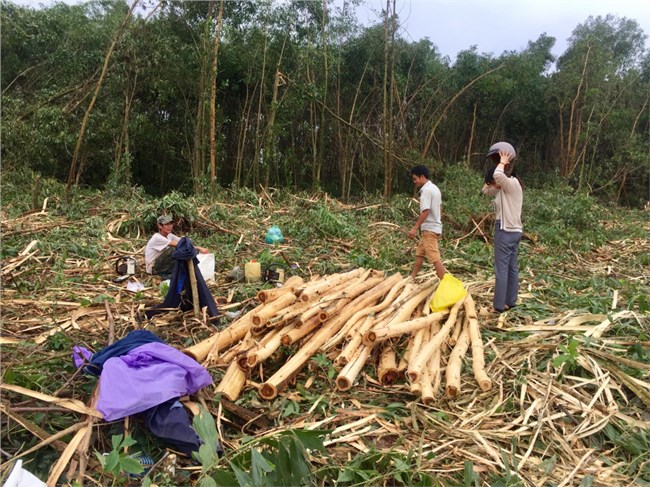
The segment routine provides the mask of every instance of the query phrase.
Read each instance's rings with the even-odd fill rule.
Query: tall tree
[[[91,113],[96,102],[108,69],[113,52],[128,24],[133,11],[140,0],[134,0],[130,8],[126,14],[109,47],[105,57],[101,72],[92,97],[83,119],[70,165],[67,181],[65,194],[67,200],[72,185],[77,183],[81,173],[77,168],[79,156],[80,156],[81,146]]]

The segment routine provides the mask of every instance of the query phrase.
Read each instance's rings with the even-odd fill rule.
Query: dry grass
[[[518,308],[498,316],[480,314],[488,373],[494,388],[485,393],[476,386],[469,361],[463,368],[461,393],[452,400],[441,395],[433,406],[425,406],[411,393],[405,380],[390,386],[381,385],[369,367],[349,392],[337,392],[324,362],[312,361],[273,403],[259,400],[254,389],[294,351],[285,348],[261,365],[239,403],[251,417],[213,401],[209,390],[201,395],[222,429],[226,449],[237,449],[242,433],[257,436],[294,428],[333,430],[324,442],[335,463],[342,466],[359,455],[372,453],[414,455],[418,470],[438,478],[442,484],[460,479],[468,459],[485,486],[496,476],[514,475],[524,485],[578,486],[586,477],[599,486],[630,485],[648,479],[648,457],[631,468],[630,455],[612,437],[612,432],[649,430],[650,386],[647,359],[630,357],[629,350],[636,345],[648,349],[647,335],[650,327],[648,314],[621,307],[624,301],[616,293],[609,313],[591,313],[567,308],[535,320]],[[145,290],[135,294],[126,290],[125,283],[113,283],[115,257],[130,253],[138,258],[141,270],[144,236],[127,240],[116,236],[127,215],[108,222],[100,252],[105,258],[98,260],[41,254],[34,241],[46,228],[83,226],[83,221],[69,221],[44,210],[1,222],[4,235],[22,235],[25,244],[17,256],[2,262],[2,369],[25,386],[23,390],[5,383],[2,396],[4,473],[11,464],[9,457],[29,453],[46,446],[71,457],[69,477],[80,468],[74,446],[91,422],[89,379],[61,368],[71,350],[56,347],[52,340],[65,336],[64,344],[82,344],[97,349],[107,345],[111,332],[116,340],[144,325],[170,344],[182,349],[212,334],[215,328],[190,313],[172,312],[145,323],[138,319],[143,308],[162,300],[156,279],[139,275]],[[613,241],[587,255],[575,254],[576,272],[616,276],[630,280],[648,280],[647,268],[636,264],[638,256],[650,253],[648,239]],[[239,285],[225,281],[225,269],[218,269],[217,282],[211,285],[214,295],[221,298],[222,310],[250,310],[253,303]],[[485,308],[490,303],[492,283],[476,276],[463,276],[478,304]],[[330,266],[340,264],[353,243],[339,238],[329,243]],[[522,284],[525,300],[535,301],[544,284],[534,276],[526,276]],[[26,296],[17,284],[22,278],[42,283]],[[230,229],[247,249],[255,247],[244,230]],[[307,279],[318,257],[300,264]],[[85,479],[98,478],[97,464],[90,462]],[[13,437],[35,437],[29,445],[18,446]],[[223,367],[210,367],[216,383],[223,374]],[[314,464],[322,468],[332,461],[314,457]],[[378,235],[387,222],[378,222],[372,231]],[[291,253],[293,242],[276,249]],[[286,413],[289,401],[298,405],[291,414]],[[370,247],[369,254],[382,252],[379,245]],[[378,475],[376,485],[391,481]],[[99,421],[96,429],[100,434],[105,425]],[[98,439],[90,448],[101,449]],[[563,270],[571,280],[570,269]]]

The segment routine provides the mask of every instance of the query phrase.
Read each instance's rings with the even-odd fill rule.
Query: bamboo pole
[[[289,288],[296,289],[304,285],[304,279],[299,276],[296,275],[289,277],[284,283],[282,287],[285,288]]]
[[[283,345],[288,346],[293,345],[297,341],[306,336],[317,328],[322,324],[317,316],[312,316],[312,318],[301,326],[299,328],[297,325],[292,329],[285,332],[281,332],[281,341]]]
[[[429,377],[432,382],[432,386],[434,397],[436,394],[440,387],[441,381],[441,370],[440,365],[442,353],[441,347],[437,347],[434,351],[428,363]],[[433,323],[430,332],[431,337],[435,336],[440,330],[440,323]]]
[[[419,385],[420,393],[422,402],[426,405],[432,405],[435,401],[435,391],[432,382],[432,378],[428,368],[425,368],[422,373],[420,378]]]
[[[413,357],[412,363],[410,363],[407,371],[409,378],[412,382],[417,382],[423,368],[426,364],[436,348],[440,347],[443,342],[448,336],[454,326],[460,306],[462,306],[465,299],[464,297],[454,304],[449,313],[449,316],[445,324],[437,334],[422,347],[417,356]]]
[[[259,310],[252,314],[251,320],[254,327],[259,327],[265,325],[269,320],[273,316],[283,309],[289,306],[295,302],[297,298],[293,293],[288,293],[281,296],[275,300],[269,303],[265,303]]]
[[[260,303],[268,303],[276,299],[285,294],[294,292],[294,289],[282,287],[280,288],[261,290],[257,293],[256,297]]]
[[[263,305],[258,306],[233,322],[226,328],[216,333],[210,337],[194,345],[183,350],[183,352],[193,358],[200,363],[209,355],[214,354],[223,349],[242,339],[252,326],[251,317],[253,313],[260,309]]]
[[[285,384],[288,380],[300,370],[313,354],[317,352],[322,346],[326,342],[336,333],[337,333],[346,322],[355,312],[381,299],[388,289],[380,284],[374,288],[365,292],[353,300],[342,313],[325,323],[315,332],[313,337],[302,347],[274,374],[267,381],[263,383],[260,389],[260,394],[263,399],[273,399],[277,394],[278,388]]]
[[[247,363],[248,367],[253,367],[270,357],[282,344],[282,336],[281,331],[274,331],[267,335],[268,339],[256,349],[251,350],[247,354]],[[282,331],[288,332],[295,327],[293,324],[285,326]]]
[[[475,377],[482,391],[489,391],[492,387],[492,382],[485,370],[484,356],[484,352],[477,315],[473,298],[468,294],[465,303],[465,309],[468,320],[468,327],[472,350],[472,366]]]
[[[387,343],[384,347],[381,352],[379,359],[379,362],[377,370],[377,374],[379,381],[382,385],[388,385],[393,383],[398,377],[396,354],[394,349],[391,343]]]
[[[359,348],[362,344],[363,333],[364,334],[371,329],[374,323],[374,318],[373,314],[369,314],[362,324],[337,357],[334,362],[336,367],[343,367],[348,364]]]
[[[362,369],[371,353],[372,346],[366,345],[362,345],[353,358],[341,371],[337,377],[336,382],[337,389],[341,391],[349,390],[352,386],[356,378]]]
[[[409,356],[413,358],[417,356],[423,344],[428,342],[433,335],[430,334],[431,327],[417,330],[414,340]],[[421,396],[424,382],[421,377],[419,380],[411,382],[409,387],[412,394]]]
[[[364,268],[359,268],[346,273],[327,276],[323,280],[311,285],[308,285],[301,294],[300,299],[303,301],[313,302],[314,301],[335,287],[344,282],[359,276],[365,272]]]
[[[463,359],[469,347],[469,331],[467,327],[463,327],[463,330],[458,338],[456,345],[449,355],[449,359],[447,362],[447,367],[445,370],[445,381],[447,384],[445,388],[448,397],[456,397],[460,391],[460,371],[463,366]]]
[[[269,321],[271,323],[275,326],[279,326],[285,324],[294,319],[298,317],[302,316],[302,314],[314,307],[311,303],[307,303],[300,301],[296,301],[295,303],[283,310],[279,311],[277,315],[273,316]]]
[[[215,389],[215,394],[220,394],[231,401],[235,401],[241,393],[246,382],[247,373],[238,365],[237,361],[233,361],[229,366],[219,385]]]
[[[461,333],[463,328],[464,320],[461,315],[464,315],[463,309],[459,310],[459,315],[457,319],[453,329],[448,340],[448,344],[452,347],[455,346]]]
[[[374,305],[368,308],[368,304],[373,303],[372,299],[358,308],[351,316],[347,317],[345,323],[337,333],[323,345],[322,349],[327,350],[337,345],[340,341],[344,339],[352,326],[356,325],[358,319],[377,310],[377,306]],[[387,279],[375,286],[372,292],[379,296],[377,300],[387,293],[387,297],[391,295],[393,288],[403,279],[399,273],[395,273]],[[383,299],[380,308],[388,299]],[[347,306],[346,308],[346,316],[347,314]]]
[[[419,306],[422,302],[431,292],[432,286],[428,286],[423,289],[419,290],[415,295],[408,299],[392,318],[388,320],[386,326],[390,326],[402,322],[408,321],[412,314]]]
[[[403,334],[410,333],[425,328],[429,328],[433,322],[440,321],[447,314],[446,310],[445,312],[438,312],[412,320],[394,324],[391,326],[386,325],[380,328],[374,328],[365,334],[363,338],[364,343],[370,343],[381,342],[391,338],[399,336]]]

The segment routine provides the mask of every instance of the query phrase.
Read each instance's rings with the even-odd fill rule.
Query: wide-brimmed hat
[[[172,222],[173,219],[171,215],[162,215],[157,218],[157,223],[161,225],[164,225],[169,223]]]
[[[501,151],[504,151],[510,154],[510,158],[511,162],[516,156],[516,152],[514,148],[510,143],[504,142],[497,142],[490,147],[485,158],[489,158],[496,154],[497,154]]]

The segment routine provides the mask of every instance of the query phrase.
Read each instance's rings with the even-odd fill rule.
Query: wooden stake
[[[188,259],[190,260],[186,261],[190,280],[193,306],[193,310],[195,318],[199,319],[201,318],[200,305],[197,282],[196,277],[194,263],[193,259]]]

